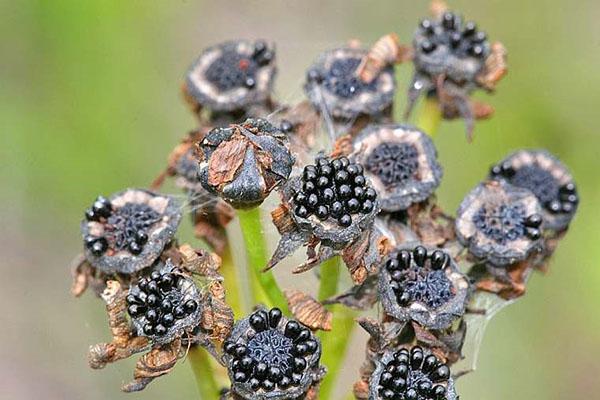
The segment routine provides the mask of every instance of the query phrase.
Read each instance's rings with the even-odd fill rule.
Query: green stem
[[[321,339],[323,352],[322,355],[322,364],[326,366],[328,371],[320,387],[320,398],[327,399],[331,398],[342,363],[345,357],[350,340],[351,333],[354,327],[354,312],[351,310],[341,305],[330,306],[330,310],[333,314],[332,329],[330,332],[320,332],[319,336]],[[319,290],[319,300],[324,300],[336,294],[338,288],[338,284],[341,268],[341,260],[337,256],[321,264],[321,280]]]
[[[194,346],[189,350],[188,357],[194,375],[201,400],[212,400],[217,398],[220,388],[215,378],[214,371],[211,364],[211,360],[206,350],[198,346]]]
[[[417,119],[416,124],[419,128],[430,136],[434,137],[436,133],[442,118],[441,110],[438,102],[435,97],[426,97],[426,98],[421,106]]]
[[[229,242],[226,246],[222,255],[222,265],[220,271],[223,278],[223,282],[226,292],[226,296],[227,302],[233,310],[235,316],[238,318],[242,317],[248,310],[244,310],[242,299],[243,294],[241,290],[242,289],[240,283],[239,273],[233,261]]]
[[[254,304],[261,304],[270,308],[276,306],[280,308],[284,313],[287,313],[287,303],[271,271],[263,272],[268,262],[268,251],[262,227],[259,208],[255,208],[248,210],[237,210],[245,246],[249,271],[249,276],[252,292]]]

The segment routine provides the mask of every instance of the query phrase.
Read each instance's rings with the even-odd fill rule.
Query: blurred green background
[[[427,2],[404,0],[369,2],[349,1],[0,1],[0,183],[0,263],[2,275],[0,282],[0,399],[44,398],[49,399],[190,399],[198,397],[188,365],[179,365],[171,375],[155,382],[142,394],[123,395],[118,388],[130,378],[134,360],[128,360],[99,371],[89,370],[85,358],[88,345],[108,338],[103,305],[89,294],[79,301],[69,297],[69,262],[81,247],[78,226],[83,211],[99,193],[107,194],[128,186],[147,185],[163,166],[166,154],[194,123],[178,95],[183,75],[190,62],[207,45],[233,37],[266,38],[277,41],[280,70],[276,91],[279,99],[292,102],[303,99],[301,87],[305,69],[321,51],[355,37],[369,44],[383,34],[394,30],[407,42],[418,20],[427,13]],[[600,184],[595,168],[600,167],[600,139],[598,122],[600,99],[600,3],[596,0],[509,0],[477,1],[451,1],[452,6],[477,22],[494,38],[502,40],[509,50],[510,72],[493,97],[485,96],[496,108],[496,117],[476,125],[474,144],[466,144],[461,122],[444,123],[435,141],[446,171],[439,198],[449,210],[455,209],[464,194],[484,176],[489,165],[518,147],[546,147],[568,163],[579,185],[582,203],[568,236],[561,243],[548,274],[534,276],[525,297],[493,319],[483,343],[477,372],[460,380],[459,387],[463,399],[567,399],[594,398],[600,391],[600,267],[600,217],[594,207],[600,203]],[[400,86],[398,108],[405,107],[404,89],[412,71],[408,65],[397,68]],[[353,381],[363,350],[345,365],[346,382]]]

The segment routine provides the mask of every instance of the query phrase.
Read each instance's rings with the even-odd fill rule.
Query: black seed
[[[348,166],[350,163],[348,158],[344,156],[338,158],[342,164],[342,165],[344,168]]]
[[[365,198],[372,201],[376,200],[377,194],[375,190],[371,188],[367,188],[365,191]]]
[[[236,372],[234,375],[234,380],[238,382],[245,382],[247,378],[245,373],[241,372]]]
[[[105,238],[98,238],[92,245],[90,250],[93,254],[97,256],[101,255],[106,251],[108,247],[108,243]]]
[[[280,130],[285,133],[291,133],[294,127],[292,123],[288,120],[282,120],[280,124]]]
[[[266,377],[266,375],[268,368],[267,364],[261,362],[257,364],[254,370],[255,376],[260,379]]]
[[[422,246],[417,246],[413,251],[413,258],[415,262],[418,266],[423,267],[425,262],[425,260],[427,257],[427,250]]]
[[[569,194],[565,196],[561,196],[561,199],[565,201],[569,202],[573,204],[577,204],[579,200],[577,195],[575,194]]]
[[[147,297],[146,302],[148,305],[153,307],[158,305],[159,301],[158,297],[155,294],[151,294]]]
[[[328,204],[332,202],[330,201],[333,201],[335,197],[335,195],[334,191],[330,188],[327,188],[323,190],[322,195],[322,199]]]
[[[100,217],[99,215],[95,213],[92,209],[87,209],[85,212],[85,216],[86,220],[91,221],[99,221]]]
[[[364,195],[364,190],[362,187],[356,186],[353,191],[354,191],[354,197],[358,199],[362,199]]]
[[[318,71],[314,69],[312,69],[307,72],[307,80],[313,82],[319,83],[322,82],[323,78],[321,73]]]
[[[390,271],[397,270],[399,266],[399,263],[397,259],[395,258],[391,258],[387,260],[386,264],[386,268]]]
[[[346,204],[347,204],[348,210],[352,213],[356,213],[360,208],[360,204],[359,200],[355,198],[350,198],[352,199],[348,200]]]
[[[266,330],[268,326],[267,325],[267,321],[260,315],[256,313],[255,313],[250,316],[249,321],[250,324],[255,331],[260,332]]]
[[[281,380],[279,381],[277,385],[282,389],[286,389],[291,386],[291,380],[287,376],[283,376]]]
[[[553,200],[546,206],[547,208],[550,212],[555,214],[560,212],[562,209],[562,204],[557,200]]]
[[[297,337],[300,332],[301,328],[299,323],[295,321],[288,321],[285,328],[284,333],[285,336],[293,339]]]
[[[490,174],[494,176],[500,175],[502,172],[501,166],[497,165],[494,165],[490,170]]]
[[[307,347],[307,350],[308,354],[314,354],[318,349],[318,343],[314,340],[310,339],[312,340],[308,340],[304,343]]]
[[[137,296],[133,294],[128,294],[126,298],[126,301],[128,305],[135,304],[141,304],[141,299]]]
[[[251,77],[247,77],[244,83],[244,84],[247,88],[251,88],[255,87],[256,83],[255,79]]]
[[[247,353],[247,348],[244,344],[240,344],[236,346],[234,350],[234,355],[238,357],[239,358],[243,358]]]
[[[156,281],[149,281],[149,282],[147,286],[147,291],[150,292],[154,293],[158,293],[158,285]]]
[[[175,307],[173,311],[174,316],[178,319],[185,317],[186,313],[182,305],[179,306]]]
[[[343,184],[339,186],[338,191],[339,194],[342,199],[347,199],[352,195],[352,191],[349,185]]]
[[[184,309],[189,313],[191,313],[195,311],[198,305],[196,301],[192,299],[190,299],[186,301],[184,305]]]
[[[482,56],[484,52],[484,48],[482,46],[478,45],[473,45],[469,50],[472,55],[476,57],[478,57]]]
[[[392,384],[393,388],[397,391],[401,391],[401,390],[405,389],[406,385],[406,380],[402,378],[398,378],[394,380]]]
[[[271,366],[269,369],[268,373],[268,377],[271,381],[276,383],[280,381],[283,376],[282,372],[281,372],[280,368],[279,368],[275,366]]]
[[[410,363],[412,368],[414,369],[418,369],[421,367],[424,357],[422,352],[414,351],[414,348],[413,350],[410,357]]]
[[[335,171],[339,170],[343,168],[342,162],[338,159],[335,159],[331,161],[331,165]]]
[[[166,299],[163,299],[160,304],[161,310],[165,312],[170,312],[173,306],[170,300]]]
[[[320,165],[319,167],[319,171],[322,177],[323,176],[330,176],[332,173],[332,169],[328,164],[326,165]]]
[[[168,327],[173,325],[175,320],[173,314],[169,313],[166,314],[162,316],[161,322],[162,324]]]
[[[431,377],[434,382],[438,382],[446,380],[450,377],[450,371],[447,365],[440,365],[431,375]]]
[[[541,215],[537,214],[532,214],[532,215],[528,217],[525,221],[525,225],[527,226],[536,228],[540,226],[542,222],[542,218]]]
[[[224,343],[223,348],[226,353],[233,355],[235,351],[236,345],[235,343],[227,341],[227,342]]]
[[[265,51],[265,52],[258,56],[256,60],[259,64],[259,65],[264,66],[270,63],[274,57],[274,53],[271,51]]]
[[[295,373],[293,374],[292,375],[292,383],[295,385],[297,385],[301,383],[302,379],[302,375]]]
[[[411,253],[407,250],[401,250],[398,254],[397,259],[399,263],[399,268],[401,269],[405,269],[409,267],[411,258]]]
[[[341,226],[347,227],[351,225],[352,223],[352,219],[350,215],[346,214],[341,217],[340,217],[338,221]]]
[[[309,339],[310,339],[311,335],[310,331],[308,329],[304,328],[302,328],[295,340],[297,342],[303,342]]]
[[[573,203],[567,202],[563,202],[562,205],[561,211],[564,213],[570,213],[572,212],[574,208]]]
[[[275,384],[271,381],[269,380],[265,380],[261,383],[261,387],[266,391],[271,391],[275,388]]]
[[[303,177],[305,181],[309,181],[316,180],[317,176],[317,169],[314,165],[310,165],[304,168]]]
[[[439,250],[435,250],[431,255],[431,264],[432,268],[436,270],[443,269],[448,261],[447,256],[444,252]]]
[[[357,175],[361,172],[360,169],[359,165],[355,164],[351,164],[346,168],[346,172],[352,176],[356,176]]]
[[[405,400],[417,400],[418,398],[418,394],[415,389],[411,388],[410,388],[405,392],[404,399]]]
[[[429,393],[432,388],[432,385],[430,381],[426,380],[423,380],[418,383],[418,390],[421,395],[425,396]]]
[[[381,384],[386,386],[390,383],[391,383],[393,378],[392,374],[388,372],[384,372],[381,376],[380,381]]]
[[[343,213],[344,207],[342,203],[338,201],[336,201],[332,203],[330,210],[331,215],[335,218],[339,218]]]
[[[329,214],[329,212],[328,207],[322,205],[317,207],[316,213],[315,213],[320,220],[324,220],[328,218]]]
[[[445,12],[442,17],[442,24],[445,28],[449,30],[453,30],[455,27],[455,16],[453,13],[449,12]]]
[[[526,227],[526,235],[532,240],[537,240],[541,237],[541,233],[539,229],[535,228],[528,227],[527,229]]]
[[[422,368],[423,372],[429,372],[433,370],[438,363],[438,358],[434,355],[428,355],[424,360]]]
[[[296,204],[302,205],[306,203],[307,197],[303,192],[299,192],[294,196],[294,200]]]
[[[135,304],[133,304],[128,307],[128,312],[132,317],[136,317],[142,314],[146,309],[144,306]]]
[[[570,182],[562,186],[559,190],[561,193],[565,193],[574,194],[576,191],[576,186],[574,183]]]
[[[304,358],[299,357],[295,357],[293,361],[293,370],[300,373],[304,371],[306,369],[307,365],[307,363]]]
[[[450,35],[450,45],[454,48],[458,47],[462,40],[462,36],[460,33],[456,32],[455,32]]]
[[[358,176],[354,177],[354,184],[358,186],[363,186],[366,184],[366,180],[364,176],[362,175],[356,175]],[[369,190],[368,188],[367,190]]]
[[[395,393],[391,390],[389,389],[387,389],[383,391],[382,396],[385,399],[393,399],[395,397]]]
[[[128,248],[130,252],[131,253],[135,255],[136,255],[141,253],[143,249],[143,246],[134,241],[133,241],[129,243]]]
[[[481,31],[475,33],[472,39],[473,42],[478,43],[484,42],[487,38],[487,36],[485,32]]]
[[[433,25],[431,21],[427,19],[425,19],[420,22],[420,28],[429,33],[433,32]]]
[[[167,328],[161,324],[157,324],[159,325],[156,325],[154,329],[155,329],[155,334],[161,336],[166,334],[167,332]]]
[[[145,317],[148,321],[152,322],[156,322],[158,319],[158,314],[156,310],[152,309],[151,309],[146,312]]]
[[[407,292],[403,292],[398,298],[398,302],[399,304],[404,306],[408,305],[409,302],[410,304],[411,299],[411,295]]]
[[[160,272],[158,271],[153,271],[150,276],[151,279],[154,280],[158,280],[161,276]]]
[[[343,170],[339,170],[341,171],[336,172],[335,177],[335,181],[338,183],[345,183],[348,181],[349,177],[349,173]]]
[[[473,35],[477,31],[477,27],[476,23],[472,21],[469,21],[465,23],[463,31],[463,35],[466,37]]]
[[[310,208],[314,208],[318,205],[319,201],[318,197],[317,195],[313,193],[314,194],[310,194],[307,201],[307,206]]]
[[[437,385],[433,387],[432,392],[434,399],[439,399],[437,400],[445,399],[446,397],[446,390],[444,386],[440,385]]]
[[[407,377],[408,373],[408,366],[405,364],[399,364],[397,367],[396,374],[399,376],[404,378]]]
[[[374,208],[374,205],[372,201],[370,200],[365,200],[363,203],[362,208],[362,212],[366,214],[370,213]]]
[[[510,177],[514,176],[515,172],[515,171],[511,164],[507,162],[505,162],[500,166],[501,172],[502,175],[506,177]]]
[[[427,54],[432,52],[435,50],[436,46],[435,44],[430,41],[426,40],[422,42],[421,47],[422,51]]]
[[[269,323],[270,327],[275,328],[276,328],[280,321],[282,317],[282,313],[280,309],[278,308],[274,308],[269,311]]]
[[[295,214],[300,217],[303,218],[307,218],[309,215],[309,213],[306,207],[302,205],[300,205],[295,208]]]
[[[303,343],[299,343],[294,346],[294,353],[298,355],[303,355],[307,354],[308,347]]]
[[[259,380],[255,378],[251,378],[249,381],[249,383],[250,387],[254,390],[256,390],[260,388],[260,382]]]
[[[303,185],[303,191],[309,193],[311,193],[315,191],[316,190],[316,186],[314,182],[312,181],[305,181]]]
[[[143,328],[144,334],[149,335],[153,335],[154,333],[154,329],[153,325],[149,324],[146,324]]]
[[[326,176],[322,176],[318,178],[317,183],[317,187],[322,188],[324,188],[328,186],[329,184],[329,180]]]
[[[145,244],[148,240],[148,236],[146,232],[142,231],[137,231],[135,236],[135,240],[138,244],[142,245]]]

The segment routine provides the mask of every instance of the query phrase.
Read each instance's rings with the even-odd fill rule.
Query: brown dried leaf
[[[180,353],[182,349],[181,344],[181,340],[178,339],[168,344],[154,348],[139,359],[134,370],[134,380],[121,388],[125,392],[133,392],[143,390],[150,382],[156,378],[169,373],[174,367],[181,355]]]
[[[285,290],[284,294],[287,300],[289,308],[295,318],[303,324],[314,330],[321,329],[319,330],[330,331],[332,328],[332,313],[326,309],[322,304],[309,295],[297,290]]]
[[[232,181],[235,177],[244,160],[246,149],[249,144],[247,139],[237,133],[229,140],[221,143],[212,154],[209,161],[208,174],[208,182],[211,186],[220,187]]]

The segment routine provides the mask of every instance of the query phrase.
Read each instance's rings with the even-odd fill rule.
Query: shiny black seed
[[[132,317],[136,317],[142,314],[146,309],[144,306],[135,304],[133,304],[128,306],[128,312]]]
[[[147,291],[150,292],[154,293],[158,293],[158,285],[156,281],[149,281],[147,287]]]
[[[333,202],[330,208],[330,212],[331,214],[334,218],[338,218],[343,214],[344,208],[343,204],[341,202],[337,201]]]
[[[167,291],[173,287],[174,281],[173,276],[170,274],[166,274],[162,276],[161,276],[158,284],[161,289],[165,291]]]
[[[149,335],[153,335],[154,333],[154,326],[150,324],[145,324],[143,328],[144,334]]]
[[[285,133],[291,133],[294,127],[292,123],[288,120],[282,120],[280,124],[280,130]]]
[[[450,377],[450,369],[445,365],[440,365],[431,375],[431,377],[434,382],[438,382],[446,380]]]
[[[260,388],[260,382],[259,380],[255,378],[251,378],[249,381],[249,383],[250,387],[254,390],[256,390]]]
[[[564,213],[571,213],[574,209],[573,203],[567,202],[563,202],[562,205],[561,211]]]
[[[462,40],[462,36],[460,33],[456,32],[455,32],[450,35],[450,45],[454,48],[458,47]]]
[[[322,198],[325,202],[329,204],[330,202],[334,200],[335,196],[335,195],[334,191],[330,188],[327,188],[323,190],[322,194]]]
[[[396,374],[401,377],[405,378],[408,374],[408,366],[405,364],[399,364],[396,369]]]
[[[350,187],[351,186],[345,185],[347,184],[343,184],[339,186],[338,190],[339,196],[343,199],[347,199],[352,195],[352,191]]]
[[[274,53],[271,51],[265,51],[257,57],[256,56],[256,61],[260,64],[258,65],[264,66],[268,64],[272,61],[274,57]]]
[[[502,172],[501,166],[499,165],[495,165],[491,167],[490,172],[491,175],[494,176],[500,175]]]
[[[391,271],[396,270],[398,269],[399,265],[399,263],[397,259],[395,258],[391,258],[387,260],[386,264],[386,268]]]
[[[155,329],[155,334],[161,336],[166,334],[167,333],[167,329],[164,325],[160,324],[159,324],[155,326],[154,331]]]
[[[226,353],[230,354],[234,354],[235,348],[236,348],[236,344],[228,341],[224,343],[223,348]]]
[[[151,279],[154,280],[158,280],[161,276],[160,272],[158,271],[153,271],[150,276]]]
[[[295,373],[293,374],[292,375],[292,383],[295,385],[297,385],[301,383],[302,379],[302,375]]]
[[[362,212],[366,214],[370,213],[374,208],[374,205],[372,201],[370,200],[365,200],[363,203],[362,208]]]
[[[546,206],[548,210],[552,213],[559,213],[562,209],[562,204],[557,200],[553,200]]]
[[[444,268],[446,263],[447,263],[448,259],[447,255],[442,251],[438,250],[435,250],[431,255],[431,263],[432,269],[438,270]]]
[[[360,208],[360,201],[355,198],[351,198],[351,199],[347,201],[347,205],[348,209],[351,213],[356,213]]]
[[[135,240],[138,244],[142,245],[145,244],[148,240],[148,236],[146,232],[142,231],[137,231],[135,235]]]
[[[347,227],[351,225],[352,223],[352,219],[350,215],[346,214],[341,217],[340,217],[338,221],[341,226]]]
[[[294,353],[298,355],[303,355],[307,354],[308,347],[303,343],[299,343],[294,346]]]
[[[146,312],[145,317],[148,321],[152,322],[156,322],[158,319],[158,314],[156,310],[152,309],[151,309]]]
[[[349,175],[354,176],[358,175],[360,173],[360,169],[358,164],[350,164],[346,169],[346,171]]]
[[[87,209],[85,212],[85,216],[86,220],[91,221],[99,221],[100,217],[100,216],[91,209]]]
[[[317,168],[313,165],[309,165],[304,168],[303,175],[304,180],[308,181],[311,180],[315,180],[317,177]]]
[[[303,342],[309,339],[310,339],[311,335],[310,331],[308,329],[304,328],[302,328],[295,340],[297,342]]]
[[[574,194],[576,191],[576,187],[574,183],[570,182],[562,186],[559,190],[561,193],[565,193]]]
[[[234,380],[237,382],[245,382],[247,379],[247,377],[245,373],[243,372],[236,372],[234,375]]]
[[[310,339],[312,340],[308,340],[304,343],[307,347],[307,350],[308,354],[314,354],[318,349],[318,343],[314,340]]]
[[[364,189],[361,187],[358,186],[354,187],[354,197],[358,199],[362,199],[364,195]]]
[[[255,367],[254,372],[256,377],[260,379],[266,377],[267,372],[268,368],[267,364],[260,362]]]
[[[401,250],[398,254],[397,258],[399,263],[399,268],[401,269],[405,269],[409,267],[411,258],[411,253],[407,250]]]
[[[324,188],[328,186],[329,184],[329,180],[326,176],[322,176],[318,178],[317,183],[317,187],[322,188]]]
[[[482,56],[484,52],[484,48],[482,46],[478,45],[473,45],[469,50],[472,55],[476,57],[478,57]]]
[[[234,350],[234,355],[238,357],[239,358],[243,358],[247,353],[247,348],[245,345],[241,344],[240,344],[236,346]]]
[[[129,243],[128,248],[131,253],[135,255],[139,254],[142,252],[143,248],[143,246],[134,241],[133,241]]]
[[[418,398],[418,394],[415,389],[411,388],[410,388],[405,392],[404,399],[405,400],[417,400]]]
[[[331,166],[327,164],[328,165],[320,165],[319,168],[319,172],[321,175],[322,176],[329,176],[332,174],[332,170]]]
[[[412,368],[414,369],[418,369],[421,367],[424,357],[422,352],[418,352],[413,350],[410,357],[410,363]]]
[[[309,212],[305,206],[301,205],[300,205],[295,208],[295,214],[300,217],[302,218],[306,218],[309,216]]]
[[[423,52],[427,54],[432,52],[436,49],[436,45],[430,41],[428,40],[426,40],[421,43],[421,48]]]
[[[320,71],[319,71],[315,69],[312,69],[307,72],[307,80],[313,82],[319,83],[323,81],[323,77]]]
[[[331,166],[335,169],[333,170],[337,171],[343,168],[342,162],[338,159],[335,159],[331,161]]]
[[[271,391],[275,388],[275,384],[271,381],[269,380],[265,380],[261,383],[261,387],[266,391]]]
[[[442,17],[442,24],[445,28],[449,30],[454,30],[455,26],[456,19],[454,14],[450,12],[445,12]]]
[[[255,79],[252,77],[247,77],[245,81],[244,80],[244,84],[247,88],[251,88],[255,87],[256,83]]]
[[[253,329],[258,332],[266,330],[268,328],[267,323],[267,321],[260,315],[261,314],[255,313],[250,316],[249,322]]]
[[[276,383],[280,381],[283,376],[281,369],[275,366],[271,366],[269,369],[267,376],[268,376],[269,380]]]
[[[274,308],[269,311],[269,324],[271,328],[276,328],[280,321],[282,317],[282,313],[280,309],[278,308]]]
[[[434,398],[434,399],[441,400],[446,398],[446,390],[444,386],[440,385],[435,385],[437,386],[434,386],[431,393],[433,394]]]
[[[161,319],[161,323],[166,326],[168,327],[173,325],[175,321],[173,314],[169,313],[168,313],[164,315],[163,316]]]
[[[173,306],[170,300],[168,299],[163,299],[160,304],[160,307],[162,311],[166,312],[170,312]]]
[[[146,302],[148,305],[153,307],[158,305],[159,301],[158,297],[155,294],[151,294],[147,297]]]
[[[173,312],[174,316],[178,319],[185,317],[186,313],[184,308],[182,306],[178,306],[174,308]]]
[[[393,388],[397,391],[399,391],[403,390],[406,386],[406,380],[402,378],[398,378],[394,380],[392,384]]]
[[[300,332],[301,328],[300,324],[298,322],[294,321],[288,321],[285,328],[284,333],[285,336],[293,339],[297,337]]]
[[[532,214],[532,215],[528,217],[525,221],[525,225],[527,226],[536,228],[540,226],[542,222],[542,216],[538,214]]]
[[[424,359],[422,368],[423,372],[429,372],[433,370],[438,363],[438,358],[434,355],[429,355]]]
[[[312,181],[305,181],[303,185],[303,191],[309,193],[313,192],[316,190],[316,186],[314,182]]]
[[[362,175],[358,175],[354,177],[354,184],[358,186],[363,186],[366,184],[366,180],[364,176]],[[367,190],[369,190],[368,188]]]
[[[314,194],[310,194],[307,200],[307,206],[310,208],[314,208],[318,205],[319,201],[318,197],[317,195],[313,193]]]
[[[328,218],[329,214],[329,210],[327,206],[325,206],[321,205],[320,207],[319,205],[315,213],[320,220],[324,220]]]
[[[267,44],[265,41],[261,40],[257,40],[254,44],[254,47],[253,56],[256,56],[262,53],[267,50]]]
[[[391,390],[389,389],[385,389],[387,390],[384,390],[382,394],[381,394],[384,399],[392,399],[395,397],[395,393]]]
[[[300,373],[304,371],[306,369],[307,365],[307,363],[304,358],[299,357],[295,357],[293,361],[293,370]]]
[[[421,395],[425,396],[429,393],[432,388],[432,385],[430,381],[426,380],[423,380],[418,383],[418,390]]]
[[[137,296],[133,294],[128,294],[126,298],[126,301],[128,305],[135,304],[141,304],[141,299]]]
[[[347,182],[349,178],[349,174],[348,172],[344,170],[339,170],[341,171],[337,171],[335,175],[335,181],[338,183],[345,183]]]
[[[567,202],[569,202],[573,204],[577,204],[579,200],[577,195],[575,194],[569,194],[565,196],[561,196],[561,199]]]
[[[192,299],[190,299],[186,301],[184,305],[184,309],[189,313],[191,313],[195,311],[198,305],[196,301]]]
[[[469,21],[465,23],[463,31],[463,35],[466,37],[468,37],[476,33],[477,29],[477,27],[476,23],[472,21]]]
[[[98,238],[92,245],[90,249],[90,250],[94,255],[98,256],[102,254],[107,250],[108,246],[108,244],[105,238]]]
[[[342,165],[344,168],[349,166],[350,163],[348,158],[344,156],[338,158],[342,164]]]
[[[247,356],[240,358],[240,362],[239,365],[242,370],[246,371],[250,370],[254,362],[252,358]]]
[[[290,387],[291,385],[291,380],[287,376],[283,376],[279,382],[276,385],[282,389],[286,389]]]
[[[307,197],[303,192],[299,192],[294,196],[294,200],[296,203],[301,205],[305,203],[307,199]]]
[[[532,240],[537,240],[541,237],[541,233],[539,229],[535,228],[528,227],[527,229],[526,227],[526,235]]]
[[[392,374],[388,372],[385,372],[381,375],[380,382],[383,385],[387,385],[392,382],[393,376]]]
[[[423,267],[425,262],[425,260],[427,257],[427,250],[422,246],[417,246],[413,251],[413,258],[415,262],[418,266]]]
[[[373,201],[376,199],[377,195],[376,191],[372,188],[367,188],[365,191],[365,198],[369,200]]]
[[[400,281],[403,277],[403,273],[401,271],[397,270],[391,273],[391,276],[394,281]]]
[[[473,42],[478,43],[484,42],[487,38],[487,36],[485,32],[481,31],[474,33],[472,40]]]
[[[510,163],[506,162],[500,166],[501,174],[506,177],[510,177],[514,176],[515,172],[515,170]]]
[[[433,25],[431,21],[427,19],[423,19],[419,24],[420,28],[429,33],[433,32]]]
[[[403,292],[398,298],[398,303],[401,305],[405,306],[409,304],[411,300],[411,295],[407,292]]]

